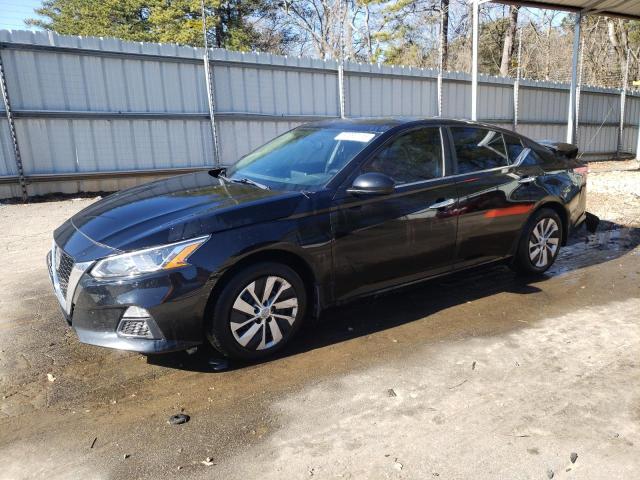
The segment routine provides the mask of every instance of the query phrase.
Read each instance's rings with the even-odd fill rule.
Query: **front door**
[[[433,127],[420,127],[398,135],[384,145],[351,176],[350,180],[363,173],[378,172],[390,176],[396,183],[394,193],[382,196],[354,196],[345,191],[350,182],[336,194],[332,216],[332,227],[334,231],[334,274],[335,296],[338,300],[372,291],[386,288],[450,270],[452,265],[456,234],[457,218],[453,215],[456,205],[456,188],[454,183],[443,177],[445,160],[441,131]]]

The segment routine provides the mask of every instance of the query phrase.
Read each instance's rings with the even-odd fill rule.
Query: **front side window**
[[[374,172],[382,173],[394,179],[397,184],[411,183],[441,177],[443,173],[443,158],[441,137],[439,128],[421,128],[401,135],[392,141],[376,154],[374,158],[363,167],[363,173]]]
[[[300,127],[283,134],[244,157],[227,171],[227,176],[233,179],[248,178],[277,189],[290,190],[313,190],[325,185],[329,180],[370,143],[379,134],[374,132],[354,131],[345,131],[338,129],[314,127]]]
[[[462,174],[477,171],[506,166],[508,166],[509,162],[503,137],[501,133],[495,131],[482,128],[470,127],[451,127],[451,131],[454,143],[457,159],[458,173]]]

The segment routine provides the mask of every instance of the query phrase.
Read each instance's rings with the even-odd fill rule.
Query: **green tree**
[[[146,41],[203,46],[201,0],[43,0],[42,5],[35,12],[44,19],[29,19],[25,23],[62,34],[90,36],[108,36],[133,41]],[[265,44],[266,41],[274,42],[272,37],[264,35],[256,29],[253,20],[268,17],[273,7],[270,2],[263,0],[205,0],[205,12],[208,28],[207,32],[209,44],[213,46],[245,51],[256,49],[274,50],[274,45]]]

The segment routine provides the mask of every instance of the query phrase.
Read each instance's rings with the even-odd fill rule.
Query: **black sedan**
[[[506,262],[521,273],[542,273],[551,266],[572,230],[585,220],[586,168],[576,158],[577,148],[566,144],[541,144],[494,126],[454,120],[363,119],[329,121],[301,126],[274,139],[230,167],[169,178],[113,194],[73,216],[56,230],[48,262],[54,290],[67,320],[84,343],[148,353],[187,349],[207,341],[228,357],[256,359],[284,348],[308,317],[316,317],[327,306],[483,264]]]

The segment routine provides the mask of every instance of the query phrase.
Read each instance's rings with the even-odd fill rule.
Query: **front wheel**
[[[554,210],[547,208],[542,208],[533,215],[523,230],[519,245],[513,263],[513,267],[517,272],[527,274],[539,274],[545,272],[554,262],[558,255],[562,238],[562,221],[559,216]]]
[[[306,313],[307,298],[305,286],[299,275],[288,266],[271,261],[249,266],[239,271],[225,284],[212,310],[212,318],[208,319],[207,336],[212,346],[228,357],[240,359],[259,359],[272,354],[284,347],[299,329]]]

